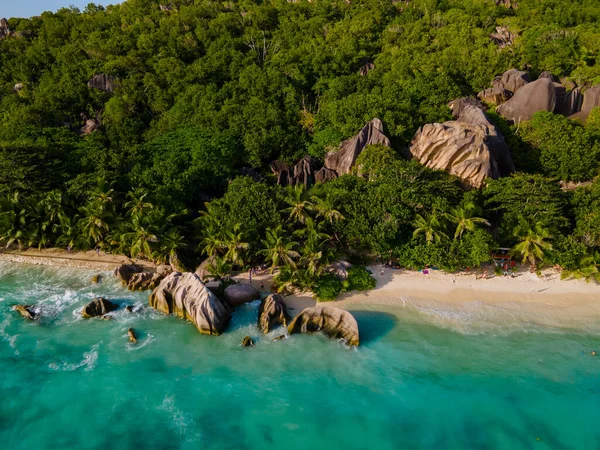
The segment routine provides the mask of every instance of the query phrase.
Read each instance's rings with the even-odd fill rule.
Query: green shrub
[[[323,274],[319,279],[313,289],[314,294],[319,301],[329,301],[333,300],[344,290],[342,282],[338,278],[331,274]]]
[[[352,266],[347,270],[348,276],[348,290],[365,291],[370,290],[375,288],[376,284],[376,280],[366,268],[361,266]]]

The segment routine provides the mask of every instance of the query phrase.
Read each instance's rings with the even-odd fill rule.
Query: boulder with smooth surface
[[[457,120],[441,123],[427,124],[420,128],[411,142],[410,154],[422,164],[433,169],[446,171],[459,177],[467,188],[473,187],[480,188],[485,184],[487,178],[495,179],[509,174],[515,170],[510,151],[502,135],[490,121],[482,110],[472,105],[468,105],[461,109]]]
[[[529,83],[531,79],[528,73],[523,71],[520,71],[516,69],[510,69],[505,72],[499,77],[498,77],[492,82],[492,86],[495,87],[499,86],[515,94],[523,87]]]
[[[332,339],[343,339],[347,345],[354,346],[359,346],[359,331],[357,322],[353,315],[347,311],[338,308],[326,306],[315,306],[303,310],[291,323],[288,327],[288,334],[303,333],[309,333],[320,332]]]
[[[119,306],[102,297],[97,297],[92,301],[85,305],[82,311],[82,316],[85,318],[101,317],[112,311],[117,310]]]
[[[247,283],[238,283],[228,286],[224,291],[224,296],[226,301],[229,305],[233,307],[237,307],[241,305],[255,300],[260,299],[260,294],[258,290],[252,285]]]
[[[556,89],[554,83],[546,77],[527,84],[519,89],[511,99],[497,108],[497,112],[505,118],[517,122],[531,119],[536,112],[545,111],[553,112],[556,105]]]
[[[568,117],[572,119],[577,119],[584,122],[588,120],[587,119],[592,109],[600,106],[600,85],[596,85],[591,88],[587,89],[583,92],[583,98],[580,111],[577,112]]]
[[[286,326],[291,319],[287,311],[287,309],[282,297],[280,294],[270,294],[268,297],[261,301],[258,314],[258,328],[265,334],[269,332],[273,329],[281,325]]]
[[[167,314],[174,314],[194,323],[200,334],[220,335],[226,328],[231,318],[230,309],[224,304],[209,290],[195,273],[188,272],[184,273],[178,272],[173,272],[162,280],[158,287],[154,289],[149,298],[150,306]]]

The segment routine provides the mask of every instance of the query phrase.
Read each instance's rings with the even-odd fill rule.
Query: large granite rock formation
[[[474,187],[479,188],[484,185],[487,178],[495,179],[509,174],[515,170],[511,155],[502,135],[490,121],[481,109],[467,102],[454,102],[453,112],[457,120],[442,123],[428,124],[420,128],[411,142],[410,151],[411,155],[424,165],[431,168],[446,171],[461,178],[465,187]]]
[[[85,318],[101,317],[112,311],[117,310],[119,306],[102,297],[98,297],[93,300],[86,305],[85,306],[82,311],[82,316]]]
[[[492,87],[501,87],[515,94],[524,86],[528,84],[532,80],[527,72],[516,70],[518,69],[509,69],[500,76],[495,78],[492,82]]]
[[[188,272],[184,273],[178,272],[173,272],[162,280],[160,284],[149,296],[149,302],[150,306],[167,314],[173,314],[193,322],[201,334],[219,335],[225,330],[231,318],[231,313],[228,307],[224,304],[206,287],[195,273]]]
[[[272,171],[277,177],[277,184],[284,186],[292,185],[290,186],[303,185],[307,188],[314,183],[314,174],[316,167],[310,156],[307,155],[299,161],[294,166],[290,167],[286,164],[278,160],[272,162],[270,166]]]
[[[347,311],[337,308],[326,306],[315,306],[303,310],[291,323],[288,327],[288,332],[290,335],[296,333],[306,333],[321,332],[330,338],[337,339],[343,339],[347,345],[354,346],[359,346],[359,334],[358,325],[355,318]]]
[[[233,307],[237,307],[249,302],[260,299],[260,294],[258,290],[252,285],[247,283],[237,283],[229,286],[225,289],[224,294],[225,299],[228,304]]]
[[[507,101],[512,97],[512,93],[504,88],[499,86],[495,87],[489,88],[478,93],[477,96],[480,100],[486,103],[493,105],[499,105]]]
[[[531,119],[536,112],[543,111],[554,111],[556,104],[556,88],[554,84],[550,79],[542,78],[521,87],[514,95],[511,99],[497,108],[497,112],[508,120],[518,122]]]
[[[160,283],[165,276],[159,273],[153,273],[145,271],[143,272],[134,273],[129,279],[127,283],[127,288],[132,291],[141,291],[151,289],[155,289]]]
[[[133,274],[138,273],[143,271],[142,267],[132,264],[122,264],[114,270],[114,275],[126,286]]]
[[[376,118],[363,127],[357,135],[347,140],[343,141],[337,151],[327,153],[324,167],[338,176],[350,173],[351,168],[353,167],[358,157],[367,145],[381,145],[390,146],[390,141],[383,132],[383,124],[380,119]]]
[[[555,82],[556,101],[554,111],[556,114],[560,114],[566,116],[570,116],[579,111],[582,107],[582,102],[583,98],[580,88],[575,88],[571,90],[567,90],[567,88],[561,84]]]
[[[332,180],[338,177],[335,171],[327,168],[325,167],[320,168],[315,174],[315,181],[316,183],[320,183]]]
[[[117,81],[117,77],[111,75],[103,74],[99,74],[92,77],[88,82],[88,87],[100,90],[106,92],[111,93],[115,90]]]
[[[258,314],[258,326],[265,334],[277,327],[281,325],[286,326],[291,319],[287,311],[287,309],[282,297],[280,294],[271,294],[265,299],[261,301]]]
[[[600,106],[600,85],[596,85],[584,91],[583,92],[583,98],[580,110],[571,115],[570,118],[580,120],[584,122],[586,121],[592,109]]]

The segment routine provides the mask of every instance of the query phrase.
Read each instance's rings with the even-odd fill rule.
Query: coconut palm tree
[[[148,192],[141,188],[137,188],[127,193],[127,196],[130,200],[125,203],[123,207],[128,208],[127,215],[131,217],[140,217],[144,216],[146,212],[154,208],[154,205],[148,201]]]
[[[549,242],[553,237],[551,230],[547,227],[545,223],[541,221],[531,222],[521,217],[512,234],[518,243],[510,250],[512,254],[522,258],[522,262],[529,261],[533,270],[537,266],[537,262],[543,260],[545,252],[552,249],[552,244]]]
[[[26,231],[30,216],[30,211],[27,204],[23,200],[18,192],[5,195],[0,199],[0,228],[1,232],[0,239],[5,242],[7,248],[16,241],[21,250],[26,238]]]
[[[581,259],[578,269],[568,270],[563,270],[561,274],[561,279],[566,279],[570,278],[579,279],[583,278],[588,282],[593,281],[600,282],[600,251],[595,251],[590,253]]]
[[[212,258],[210,263],[207,267],[207,271],[212,275],[214,279],[219,280],[228,278],[231,272],[231,265],[227,263],[225,259],[220,257]]]
[[[77,224],[81,230],[82,234],[88,243],[93,246],[98,245],[104,238],[110,230],[109,221],[111,216],[105,209],[105,205],[95,201],[89,203],[80,208],[82,218],[79,219]]]
[[[285,202],[290,206],[282,210],[283,213],[287,214],[292,222],[296,222],[304,224],[309,217],[310,219],[310,213],[314,208],[314,204],[309,200],[307,192],[303,185],[290,187]]]
[[[450,222],[456,224],[456,230],[454,235],[454,239],[460,239],[465,231],[474,231],[477,226],[484,225],[489,227],[490,223],[485,219],[480,217],[476,217],[477,208],[474,202],[467,202],[456,208],[452,209],[450,213],[446,213],[445,216]]]
[[[434,242],[439,242],[443,239],[447,239],[448,237],[441,229],[442,225],[437,214],[433,213],[425,217],[419,214],[416,215],[413,224],[415,229],[413,232],[413,237],[417,237],[422,233],[425,237],[427,244]]]
[[[300,257],[298,252],[293,249],[298,245],[298,243],[289,239],[289,238],[285,233],[281,225],[280,225],[273,229],[270,228],[266,230],[266,239],[262,241],[265,248],[256,253],[264,255],[271,264],[271,268],[270,272],[273,273],[274,269],[282,265],[287,265],[294,268],[296,267],[294,260]]]
[[[331,195],[328,194],[323,198],[316,196],[312,196],[311,199],[314,205],[314,209],[317,213],[317,218],[320,217],[332,224],[336,221],[344,220],[344,216],[340,212],[335,209],[335,203]]]
[[[241,224],[235,224],[232,230],[225,232],[225,238],[223,244],[227,251],[225,255],[225,260],[229,262],[234,266],[242,267],[244,264],[244,255],[250,245],[245,241],[244,234],[241,230]]]
[[[178,251],[187,247],[184,236],[179,231],[177,228],[171,228],[167,233],[160,236],[159,239],[159,248],[156,253],[156,261],[177,265],[179,258]]]

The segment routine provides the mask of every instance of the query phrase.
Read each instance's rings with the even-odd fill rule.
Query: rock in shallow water
[[[258,314],[258,326],[261,331],[266,334],[266,333],[280,325],[286,326],[290,319],[286,306],[281,295],[277,294],[271,294],[265,299],[261,301]]]
[[[230,306],[235,307],[240,306],[245,303],[251,302],[260,298],[260,294],[256,288],[250,284],[246,283],[238,283],[229,286],[224,290],[225,299]]]
[[[129,281],[133,274],[137,273],[142,272],[142,268],[136,265],[132,264],[122,264],[116,268],[114,272],[115,276],[122,281],[122,283],[126,285]]]
[[[163,279],[159,285],[149,296],[149,302],[150,306],[167,314],[173,314],[186,319],[194,323],[201,334],[219,335],[225,330],[231,318],[231,313],[228,307],[221,302],[202,282],[196,273],[186,272],[174,272]]]
[[[132,274],[127,283],[127,288],[132,291],[141,291],[156,288],[164,277],[164,275],[158,273],[144,272],[141,272]]]
[[[315,306],[303,310],[292,322],[287,329],[290,335],[296,333],[306,333],[321,332],[330,338],[335,339],[343,339],[347,345],[354,346],[359,346],[359,334],[358,325],[355,318],[347,311],[337,308],[326,306]]]
[[[241,346],[244,347],[249,347],[254,346],[254,342],[249,336],[245,336],[243,339]]]
[[[85,318],[99,317],[117,309],[119,306],[102,297],[98,297],[84,307],[82,311],[82,316]]]
[[[33,306],[31,305],[17,305],[13,307],[13,311],[14,310],[18,312],[25,318],[29,320],[35,320],[37,317],[37,313],[33,310]]]

